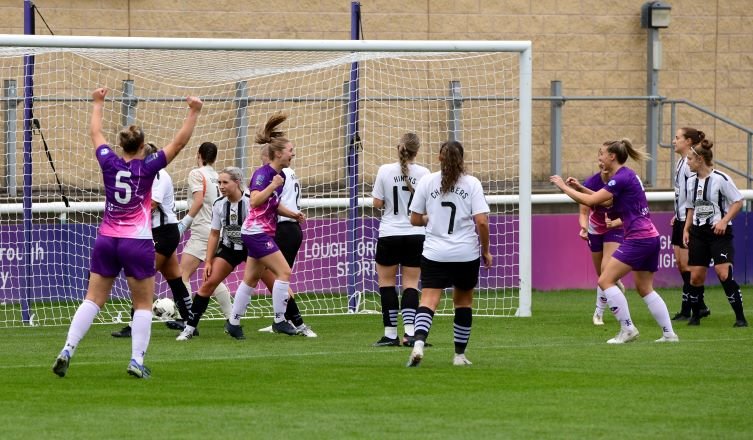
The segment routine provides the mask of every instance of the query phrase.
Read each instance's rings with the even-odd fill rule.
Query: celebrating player
[[[190,294],[182,280],[176,250],[180,241],[180,236],[177,217],[175,211],[173,184],[172,179],[165,169],[161,169],[153,182],[151,194],[152,230],[156,259],[156,270],[162,274],[171,290],[182,320],[188,319],[188,312],[191,306],[191,299]],[[130,323],[120,330],[111,333],[112,337],[129,338],[132,334],[132,329]],[[147,143],[144,152],[144,157],[148,157],[159,151],[153,143]],[[131,318],[133,318],[134,309],[131,307]]]
[[[292,270],[292,268],[303,240],[303,236],[299,218],[294,218],[278,215],[275,233],[275,241]],[[300,207],[301,185],[296,175],[290,166],[282,169],[285,177],[285,182],[280,197],[280,205],[296,214],[301,213]],[[309,337],[319,337],[310,327],[305,324],[292,289],[289,289],[289,298],[286,306],[285,317],[296,329],[298,335]],[[261,279],[271,293],[275,281],[274,274],[269,270],[264,270]],[[261,151],[263,165],[269,164],[269,155],[267,145]],[[262,332],[275,332],[273,325],[258,330]]]
[[[119,157],[107,143],[102,133],[103,108],[107,89],[98,87],[92,94],[93,104],[89,130],[97,159],[102,170],[106,199],[104,215],[94,245],[91,256],[90,276],[85,299],[78,308],[72,320],[64,346],[52,367],[53,372],[60,377],[65,376],[72,357],[109,295],[116,277],[123,269],[130,290],[135,310],[132,325],[132,353],[127,369],[128,374],[140,378],[148,378],[152,372],[143,364],[150,338],[152,313],[151,308],[154,291],[155,251],[152,239],[150,211],[151,201],[149,196],[153,181],[158,172],[174,159],[189,141],[203,105],[199,98],[187,97],[189,112],[181,128],[170,143],[160,151],[144,158],[144,133],[140,127],[133,125],[122,130],[118,136],[118,142],[123,151],[123,156]]]
[[[626,298],[617,285],[617,281],[632,270],[638,293],[644,300],[654,318],[662,330],[663,335],[655,342],[677,342],[680,338],[674,333],[666,305],[661,297],[653,288],[653,275],[658,269],[660,245],[659,234],[651,220],[646,195],[640,180],[634,171],[623,165],[629,157],[635,160],[647,159],[647,155],[635,150],[628,138],[617,141],[605,143],[599,150],[599,166],[611,175],[609,182],[600,190],[592,194],[581,193],[567,185],[559,175],[551,176],[549,180],[576,202],[590,206],[595,206],[612,199],[614,212],[622,219],[624,231],[624,240],[606,264],[599,278],[599,286],[603,291],[610,309],[620,323],[622,330],[614,337],[606,342],[610,344],[621,344],[633,341],[638,337],[639,331],[634,325],[630,315]]]
[[[479,251],[479,241],[485,268],[490,268],[493,260],[489,246],[489,211],[480,181],[476,178],[465,173],[463,145],[456,141],[449,141],[442,144],[439,154],[440,171],[425,177],[419,182],[411,205],[411,224],[415,226],[426,226],[426,237],[422,252],[421,267],[422,297],[415,317],[415,342],[407,366],[418,367],[424,356],[424,348],[432,323],[433,316],[444,288],[453,286],[454,322],[454,338],[455,352],[453,364],[459,366],[472,364],[464,355],[471,334],[473,293],[477,284],[480,264]]]
[[[597,205],[592,208],[586,205],[579,205],[579,221],[580,227],[579,236],[588,243],[597,277],[601,275],[605,264],[623,240],[622,221],[611,212],[612,201],[608,200],[605,204]],[[593,193],[603,188],[610,178],[609,172],[601,170],[587,179],[581,184],[575,178],[568,178],[566,183],[580,192]],[[597,326],[604,325],[603,314],[607,304],[607,300],[602,290],[597,284],[596,304],[592,319],[593,324]],[[619,279],[617,284],[621,291],[624,292],[624,286]]]
[[[733,276],[733,264],[734,256],[732,220],[741,210],[743,197],[730,177],[726,174],[713,168],[713,143],[704,138],[699,144],[691,147],[688,162],[691,171],[697,173],[688,180],[687,216],[683,236],[684,242],[689,246],[688,259],[691,275],[691,282],[689,297],[692,314],[687,325],[700,325],[700,319],[705,316],[700,301],[704,291],[704,284],[708,267],[713,259],[714,268],[736,317],[734,327],[748,327],[744,312],[740,288]]]
[[[273,328],[274,332],[296,335],[297,329],[285,319],[285,315],[289,294],[289,283],[291,268],[274,240],[278,214],[302,221],[306,218],[301,212],[295,213],[280,205],[280,197],[285,180],[282,169],[288,167],[295,154],[293,143],[285,137],[284,133],[276,128],[288,118],[284,113],[275,113],[266,122],[263,129],[256,137],[256,144],[266,145],[269,155],[269,163],[257,169],[252,176],[249,189],[251,208],[241,230],[241,237],[247,249],[247,259],[243,280],[237,289],[231,317],[225,325],[226,333],[237,339],[243,339],[244,335],[240,323],[256,286],[264,270],[269,269],[273,274],[275,279],[272,290],[274,317]]]
[[[405,133],[401,137],[397,147],[398,162],[383,165],[379,168],[372,193],[374,207],[383,211],[380,223],[375,259],[376,263],[384,329],[384,336],[376,342],[373,346],[397,346],[401,345],[397,331],[397,316],[401,303],[404,330],[403,345],[412,346],[414,342],[414,320],[419,301],[418,280],[419,282],[421,254],[425,237],[424,226],[411,226],[408,209],[417,183],[430,172],[427,168],[413,163],[420,147],[419,137],[413,133]],[[396,286],[398,267],[401,267],[402,297],[399,304]]]

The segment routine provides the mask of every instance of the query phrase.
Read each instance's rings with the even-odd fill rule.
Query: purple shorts
[[[614,252],[613,257],[629,266],[635,271],[641,271],[656,272],[658,269],[660,246],[660,239],[658,236],[649,238],[624,240],[617,250]]]
[[[265,234],[259,234],[247,235],[243,234],[241,235],[244,245],[247,247],[247,256],[257,260],[279,251],[279,249],[272,236]]]
[[[155,263],[155,252],[153,240],[147,239],[121,238],[97,235],[91,255],[90,271],[108,278],[115,278],[123,270],[126,276],[141,280],[151,277],[156,274]]]
[[[603,234],[588,234],[588,244],[591,252],[603,252],[603,246],[605,242],[609,242],[622,243],[624,238],[623,229],[621,228],[615,228],[609,230]]]

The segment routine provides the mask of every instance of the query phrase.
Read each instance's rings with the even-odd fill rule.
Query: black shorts
[[[378,238],[375,256],[376,263],[382,266],[393,266],[400,265],[408,267],[417,267],[421,266],[421,257],[425,235],[406,235],[404,236],[390,236]]]
[[[275,235],[275,242],[287,261],[289,266],[292,268],[299,250],[302,243],[302,232],[299,222],[282,221],[277,223]]]
[[[678,246],[682,248],[687,248],[683,242],[683,234],[685,225],[685,221],[682,221],[675,219],[675,223],[674,221],[672,228],[671,244],[674,246]]]
[[[234,268],[238,266],[242,262],[246,261],[247,255],[247,251],[245,247],[239,250],[232,249],[220,244],[216,253],[215,257],[224,259],[226,261]]]
[[[167,257],[170,257],[176,250],[180,242],[180,235],[177,222],[176,224],[166,224],[152,229],[155,252]]]
[[[734,258],[733,235],[731,226],[728,226],[724,235],[715,235],[711,226],[700,226],[692,225],[690,231],[688,262],[688,266],[701,266],[708,267],[713,258],[714,265],[726,263],[733,263]]]
[[[480,264],[480,258],[472,261],[462,262],[438,262],[430,260],[422,256],[421,259],[421,280],[422,288],[437,288],[442,289],[450,287],[455,287],[462,290],[468,290],[476,287],[478,280]]]

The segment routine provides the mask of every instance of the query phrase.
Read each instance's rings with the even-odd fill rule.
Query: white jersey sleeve
[[[408,176],[404,176],[399,163],[385,164],[379,168],[372,193],[372,197],[384,201],[383,213],[380,221],[379,232],[379,237],[407,235],[423,235],[425,232],[423,227],[418,227],[410,225],[409,211],[412,200],[415,196],[415,191],[420,181],[431,172],[428,169],[416,164],[409,164]],[[410,181],[413,191],[408,187],[406,180]]]
[[[300,212],[300,206],[301,190],[300,183],[294,171],[290,167],[282,169],[285,176],[285,181],[280,198],[280,204],[283,205],[290,210],[296,213]],[[294,219],[283,216],[278,216],[278,223],[286,221],[293,222],[298,222]]]
[[[197,192],[201,192],[202,196],[202,207],[195,216],[191,225],[192,237],[197,234],[197,238],[207,240],[212,219],[212,205],[215,200],[220,197],[219,189],[218,185],[219,181],[218,175],[214,169],[210,166],[205,166],[191,171],[188,179],[189,187],[191,194],[190,199]]]
[[[410,209],[416,214],[428,214],[428,223],[426,227],[426,237],[423,254],[427,259],[439,262],[462,262],[476,260],[480,254],[478,238],[475,222],[473,217],[478,214],[489,212],[489,207],[486,202],[481,184],[477,178],[467,175],[461,176],[456,184],[446,193],[441,193],[441,174],[438,172],[426,177],[420,182]]]
[[[172,180],[168,173],[162,168],[155,177],[152,185],[151,198],[158,206],[152,212],[152,229],[163,225],[179,223],[175,211],[175,204],[174,189]]]

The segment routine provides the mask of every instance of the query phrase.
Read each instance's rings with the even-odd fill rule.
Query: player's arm
[[[373,207],[377,209],[382,209],[384,206],[384,200],[374,197],[373,200]]]
[[[683,242],[687,248],[689,241],[689,233],[693,222],[694,214],[694,208],[688,208],[687,211],[685,225],[683,231]]]
[[[269,185],[261,191],[257,190],[252,191],[250,197],[250,203],[253,208],[257,207],[261,205],[266,202],[274,191],[280,186],[284,183],[284,179],[278,175],[275,175]]]
[[[484,265],[487,269],[491,267],[493,258],[490,252],[490,243],[489,236],[490,238],[489,218],[487,213],[480,213],[473,216],[474,220],[479,237],[480,245],[481,243],[481,252]]]
[[[300,211],[294,211],[288,208],[284,204],[279,204],[277,210],[278,215],[293,219],[300,223],[305,222],[305,215]]]
[[[612,198],[612,194],[610,192],[603,188],[596,192],[591,194],[582,193],[567,185],[559,175],[550,176],[550,181],[573,200],[578,203],[592,207],[596,206]]]
[[[729,211],[714,225],[713,230],[716,235],[724,235],[727,227],[730,221],[741,211],[742,207],[742,200],[738,200],[730,205]]]
[[[205,263],[204,272],[204,282],[208,279],[211,274],[212,270],[212,265],[215,254],[218,248],[220,235],[220,231],[216,229],[211,229],[208,237]]]
[[[172,140],[163,150],[168,164],[174,159],[177,155],[187,144],[191,137],[200,113],[203,106],[203,102],[199,98],[190,96],[186,100],[189,107],[189,112],[183,123],[183,124]]]
[[[579,205],[579,224],[580,228],[579,232],[579,236],[584,239],[587,239],[588,223],[590,212],[590,208],[584,205]]]
[[[102,132],[102,124],[104,103],[104,99],[108,90],[105,88],[98,88],[92,92],[93,103],[89,131],[89,132],[93,145],[95,149],[101,145],[106,144],[106,141]]]
[[[428,215],[424,214],[420,214],[413,211],[411,211],[410,221],[412,226],[426,226],[428,223]]]

